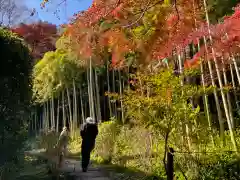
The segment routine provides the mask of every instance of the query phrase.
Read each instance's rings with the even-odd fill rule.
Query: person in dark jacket
[[[92,150],[94,149],[95,145],[95,141],[96,137],[98,134],[98,128],[97,123],[95,123],[94,119],[90,117],[89,116],[86,120],[86,122],[82,127],[80,133],[81,133],[82,141],[81,151],[82,159],[82,168],[83,172],[86,172],[87,170],[90,159],[90,155]]]

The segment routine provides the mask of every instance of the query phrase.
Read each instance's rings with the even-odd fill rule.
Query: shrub
[[[163,153],[163,142],[158,135],[143,127],[137,126],[130,127],[129,125],[120,126],[114,121],[110,121],[101,124],[99,128],[99,134],[96,141],[96,146],[93,154],[93,158],[99,162],[104,163],[110,163],[115,164],[120,166],[145,172],[146,173],[153,173],[159,176],[163,176],[164,173],[162,163]]]
[[[8,162],[12,162],[16,163],[19,159],[19,150],[23,147],[23,143],[26,138],[27,133],[26,128],[27,121],[29,117],[29,109],[31,97],[30,75],[32,67],[31,64],[31,60],[28,49],[25,45],[22,39],[19,38],[14,34],[7,30],[0,28],[0,53],[1,59],[0,72],[1,72],[0,79],[0,90],[1,88],[0,97],[0,139],[1,143],[0,148],[0,166]]]
[[[107,162],[111,162],[114,150],[114,146],[116,141],[117,136],[119,132],[119,125],[115,122],[117,121],[109,121],[102,123],[99,127],[99,133],[96,140],[96,143],[94,151],[94,155],[99,158],[96,159],[96,160],[107,163]]]
[[[216,155],[215,154],[215,158],[210,160],[210,157],[208,162],[199,166],[199,178],[204,179],[213,180],[217,179],[216,178],[221,180],[222,179],[235,180],[239,179],[240,175],[240,159],[234,155],[233,154],[225,153],[224,154]]]

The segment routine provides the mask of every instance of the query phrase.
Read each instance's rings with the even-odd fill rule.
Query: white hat
[[[95,124],[94,119],[92,117],[88,117],[86,120],[86,123],[89,124]]]

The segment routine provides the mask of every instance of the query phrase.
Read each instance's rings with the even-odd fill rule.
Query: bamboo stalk
[[[181,58],[181,54],[180,53],[182,52],[178,52],[177,56],[178,60],[179,67],[180,79],[180,83],[182,87],[184,85],[183,78],[183,63]],[[188,141],[188,146],[189,150],[193,149],[191,147],[191,143],[189,135],[189,129],[188,124],[186,124],[185,123],[185,128],[183,123],[182,122],[181,125],[182,123],[183,136],[184,136],[186,132],[187,143]],[[184,142],[184,138],[182,138],[183,143]],[[183,90],[182,93],[184,93]],[[186,119],[186,114],[185,117]]]
[[[212,46],[211,49],[216,70],[219,84],[220,88],[220,90],[223,102],[225,113],[226,116],[229,129],[231,138],[233,145],[235,151],[238,151],[236,142],[233,131],[230,119],[229,111],[228,108],[225,96],[223,89],[223,84],[221,78],[220,72],[216,57],[214,48]],[[209,19],[208,14],[207,5],[206,0],[204,0],[204,5],[205,13],[207,21],[209,37],[211,44],[213,43],[213,42],[211,34]]]
[[[63,126],[64,126],[68,125],[66,124],[66,120],[65,107],[65,101],[64,103],[65,100],[64,95],[65,97],[64,89],[62,92],[62,105],[63,119]]]
[[[80,124],[84,124],[83,123],[85,119],[84,106],[82,98],[83,96],[82,91],[80,86],[79,90],[80,94],[80,102],[81,110],[82,122],[81,120]]]
[[[232,112],[232,108],[230,96],[229,92],[225,93],[227,94],[227,100],[229,111],[230,119],[232,126],[233,130],[235,126],[235,124]],[[223,71],[224,83],[226,87],[228,84],[226,73],[225,62],[224,64],[223,55],[221,59],[222,61],[223,67]]]
[[[212,129],[212,120],[211,120],[209,107],[208,100],[208,96],[206,92],[206,85],[204,77],[204,73],[203,62],[201,58],[200,60],[200,64],[201,78],[201,82],[203,89],[204,93],[203,95],[204,111],[207,118],[209,130],[211,131],[211,138],[213,146],[215,146],[214,139],[212,133],[213,132]],[[193,4],[194,16],[195,30],[197,30],[197,24],[195,8],[196,8],[195,5],[195,0],[193,0]],[[198,38],[197,43],[197,49],[199,52],[200,48],[200,43]],[[219,118],[222,119],[221,114],[220,114]],[[212,78],[210,79],[213,81],[215,81]],[[219,103],[218,106],[220,107]]]
[[[68,105],[69,119],[69,126],[71,133],[72,135],[73,133],[73,121],[72,110],[71,101],[70,94],[68,86],[66,89],[67,95]]]
[[[97,116],[98,122],[101,122],[102,119],[101,114],[100,98],[99,94],[98,77],[96,70],[95,68],[95,88],[96,92],[95,90],[96,94],[95,98],[96,96],[96,99],[97,103],[96,101]]]
[[[110,82],[109,69],[109,65],[107,61],[107,84],[108,92],[110,92]],[[110,115],[110,117],[113,117],[113,113],[112,108],[110,97],[108,95],[108,103]]]
[[[224,122],[222,116],[222,112],[221,110],[219,101],[217,93],[216,85],[214,79],[212,67],[212,65],[209,59],[208,54],[209,54],[208,51],[207,46],[206,37],[204,37],[204,44],[206,53],[206,57],[208,65],[211,81],[212,86],[214,87],[213,92],[216,105],[217,110],[218,118],[220,129],[220,137],[224,145],[225,140],[224,135]]]
[[[119,74],[119,82],[120,92],[120,96],[121,110],[121,116],[122,122],[124,125],[125,121],[124,115],[123,100],[123,92],[122,87],[121,74],[120,70],[118,70]]]
[[[57,103],[57,117],[56,128],[56,132],[59,132],[59,111],[60,107],[59,109],[60,101],[59,99],[61,98],[59,96]]]
[[[73,78],[73,102],[74,100],[73,105],[73,115],[74,113],[73,118],[73,125],[74,137],[76,137],[77,123],[78,117],[78,113],[77,108],[78,110],[77,101],[77,97],[76,88],[75,81]]]

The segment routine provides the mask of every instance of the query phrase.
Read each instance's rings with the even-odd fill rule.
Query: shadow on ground
[[[157,175],[152,174],[148,174],[142,171],[134,169],[132,169],[118,165],[110,164],[106,165],[103,165],[104,170],[107,172],[111,180],[163,180],[162,178],[155,176]]]
[[[145,172],[135,169],[128,168],[123,165],[118,165],[110,163],[99,163],[95,161],[91,161],[93,165],[93,166],[97,166],[99,167],[109,176],[111,180],[162,180],[164,179],[156,176],[157,175],[152,174],[148,174]],[[82,153],[78,152],[76,153],[72,153],[68,154],[67,158],[75,160],[80,160],[81,154]],[[124,157],[126,156],[119,158],[126,160],[125,163],[127,160],[134,159],[135,159],[140,156],[138,155],[129,157],[131,156]]]

